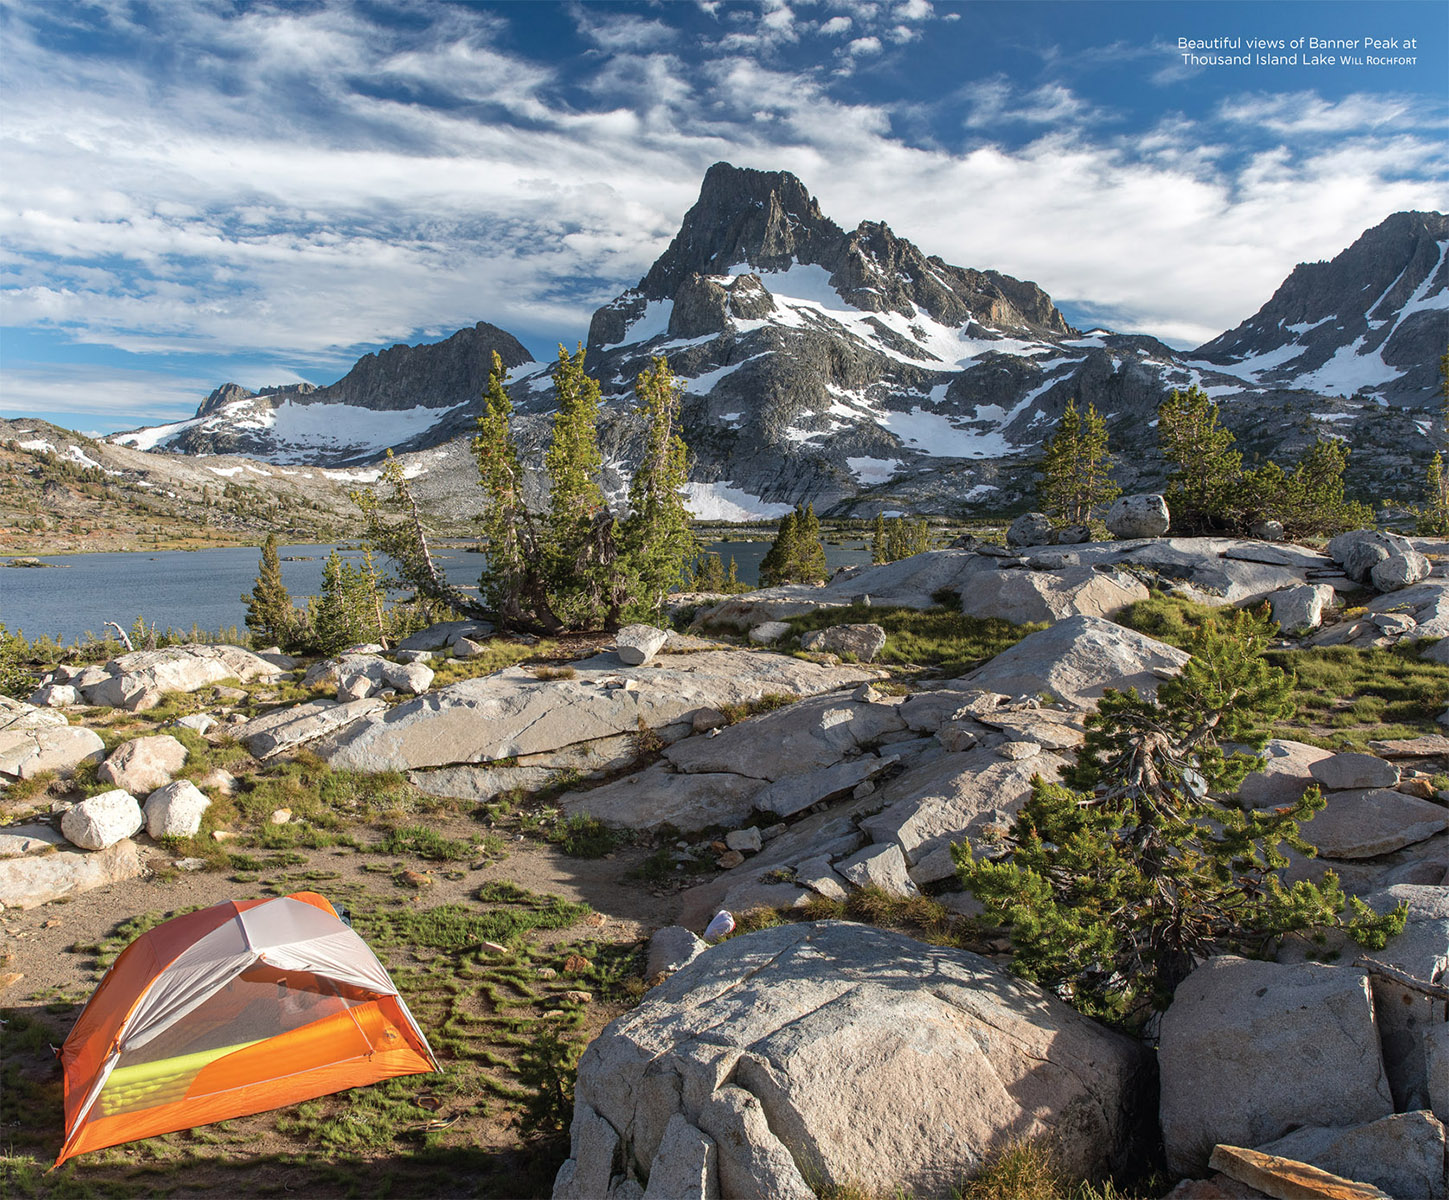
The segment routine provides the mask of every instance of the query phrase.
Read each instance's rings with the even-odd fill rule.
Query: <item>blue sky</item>
[[[584,336],[591,310],[637,280],[667,244],[711,162],[795,171],[841,226],[879,218],[932,254],[1038,281],[1077,324],[1151,333],[1179,346],[1194,346],[1251,315],[1297,262],[1331,257],[1392,211],[1449,204],[1448,6],[1437,0],[948,3],[941,0],[483,4],[420,0],[0,0],[0,416],[41,416],[85,431],[107,431],[186,417],[215,384],[332,383],[361,353],[397,342],[434,340],[481,319],[515,332],[538,357]],[[1235,66],[1184,65],[1179,39],[1397,39],[1398,48],[1349,50],[1417,63],[1305,63]]]

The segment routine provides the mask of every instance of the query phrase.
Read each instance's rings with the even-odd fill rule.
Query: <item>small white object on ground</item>
[[[721,910],[715,916],[704,931],[704,941],[716,941],[728,935],[735,927],[735,921],[732,915],[727,911]]]

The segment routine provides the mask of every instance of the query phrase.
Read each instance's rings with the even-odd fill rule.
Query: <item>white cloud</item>
[[[1107,323],[1195,344],[1250,316],[1297,262],[1330,257],[1395,209],[1444,207],[1442,140],[1419,132],[1434,118],[1391,97],[1240,97],[1206,122],[1175,114],[1137,135],[1100,136],[1103,114],[1061,82],[1022,89],[1002,77],[970,82],[959,96],[971,128],[987,140],[964,151],[906,144],[892,129],[899,108],[833,97],[829,76],[778,69],[760,39],[795,36],[794,10],[720,10],[751,44],[712,46],[700,61],[677,39],[669,51],[610,50],[595,36],[587,73],[538,63],[509,52],[496,18],[471,6],[442,9],[436,26],[386,30],[348,7],[235,14],[180,4],[156,56],[176,55],[169,69],[53,53],[27,31],[26,16],[85,21],[92,10],[12,7],[3,72],[7,111],[0,133],[0,238],[8,252],[1,279],[8,324],[56,329],[77,341],[163,354],[257,355],[257,383],[284,382],[287,364],[326,383],[342,374],[361,350],[486,319],[535,343],[583,337],[592,309],[638,279],[668,243],[712,161],[797,172],[839,224],[879,218],[945,260],[1033,279],[1058,299],[1092,307]],[[172,375],[135,383],[123,394],[6,363],[5,403],[13,409],[52,396],[70,411],[172,415],[182,403]],[[835,3],[825,24],[880,30],[895,11]],[[995,122],[1048,129],[1049,135],[1013,150],[992,135]],[[1244,158],[1233,133],[1248,126],[1263,148]],[[186,412],[220,378],[187,383]],[[883,45],[873,34],[849,44],[876,55]]]
[[[850,55],[858,56],[881,53],[882,44],[879,38],[872,36],[853,39],[848,45],[847,50]]]
[[[896,7],[894,14],[898,20],[919,21],[925,21],[933,15],[933,6],[930,0],[907,0]]]
[[[1312,91],[1274,94],[1248,94],[1225,99],[1218,107],[1218,118],[1237,125],[1258,126],[1282,135],[1317,134],[1432,128],[1442,128],[1447,124],[1442,104],[1436,112],[1430,112],[1419,98],[1410,96],[1351,94],[1335,102],[1326,100]]]
[[[1028,91],[1021,90],[1002,75],[964,85],[958,92],[969,108],[964,122],[968,128],[983,128],[1010,123],[1056,125],[1095,118],[1100,115],[1088,104],[1066,87],[1055,83],[1045,84]]]
[[[820,28],[821,34],[832,36],[844,34],[852,28],[852,19],[847,16],[840,15],[830,18]]]

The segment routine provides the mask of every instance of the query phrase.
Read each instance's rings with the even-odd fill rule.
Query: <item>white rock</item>
[[[1449,826],[1449,808],[1386,788],[1329,792],[1326,807],[1301,826],[1301,834],[1326,857],[1342,859],[1360,859],[1385,854],[1427,839]]]
[[[68,775],[80,763],[101,761],[105,756],[104,741],[92,730],[67,724],[61,715],[49,709],[31,709],[58,718],[57,724],[43,724],[13,717],[0,705],[0,774],[26,780],[49,770]]]
[[[1121,539],[1159,538],[1168,532],[1170,522],[1169,511],[1164,497],[1159,494],[1137,494],[1120,497],[1106,514],[1105,523],[1110,533]]]
[[[1030,547],[1051,544],[1054,532],[1050,520],[1042,513],[1027,513],[1016,518],[1008,528],[1006,536],[1007,546]]]
[[[1445,1127],[1428,1111],[1395,1114],[1370,1123],[1346,1127],[1304,1127],[1258,1148],[1265,1153],[1308,1164],[1338,1176],[1377,1187],[1390,1196],[1440,1200],[1445,1199]]]
[[[1331,606],[1335,597],[1335,590],[1327,584],[1302,584],[1279,590],[1269,596],[1272,619],[1286,635],[1300,635],[1318,629],[1322,623],[1322,617],[1325,607]]]
[[[1111,570],[1098,571],[1089,565],[1069,565],[1055,570],[1002,570],[976,575],[962,595],[961,610],[967,616],[1002,619],[1015,624],[1052,622],[1076,615],[1108,617],[1149,596],[1147,587],[1126,572]]]
[[[1431,565],[1426,556],[1411,550],[1405,553],[1394,554],[1373,565],[1370,571],[1370,580],[1375,588],[1381,592],[1391,592],[1400,590],[1424,579],[1430,574]]]
[[[763,843],[761,832],[759,828],[753,826],[748,828],[728,831],[725,836],[725,841],[729,849],[739,851],[743,853],[755,853],[761,850]]]
[[[637,666],[649,662],[664,646],[668,638],[666,631],[645,624],[633,624],[621,628],[615,638],[615,651],[620,661],[629,666]]]
[[[142,810],[136,799],[126,791],[118,789],[90,797],[73,806],[62,818],[61,829],[66,838],[73,844],[87,850],[104,850],[133,835],[141,829],[143,822]]]
[[[691,962],[707,949],[704,942],[690,930],[681,926],[668,926],[656,932],[650,940],[645,976],[645,980],[651,980],[661,973],[672,973]]]
[[[1178,671],[1190,656],[1185,652],[1137,632],[1092,616],[1075,616],[1029,636],[965,677],[965,683],[989,690],[1031,696],[1047,693],[1071,707],[1088,708],[1108,687],[1120,690],[1136,686],[1141,693],[1155,693],[1159,670]]]
[[[1270,739],[1259,753],[1264,761],[1263,767],[1245,778],[1239,788],[1238,798],[1247,808],[1271,808],[1296,803],[1314,781],[1311,772],[1314,764],[1333,756],[1333,752],[1285,739]]]
[[[112,783],[118,788],[137,794],[148,794],[171,780],[173,776],[185,763],[188,752],[183,744],[169,735],[162,734],[131,739],[120,744],[98,768],[97,777],[101,782]]]
[[[180,727],[189,729],[201,735],[205,735],[208,731],[218,724],[217,719],[212,715],[205,713],[195,713],[176,719],[175,724]]]
[[[191,781],[177,781],[165,785],[149,794],[145,804],[144,813],[147,833],[153,838],[168,836],[190,837],[198,833],[205,810],[210,806],[211,802]]]
[[[980,957],[865,926],[828,922],[787,925],[739,937],[713,948],[651,991],[638,1007],[615,1020],[585,1051],[579,1070],[576,1098],[621,1133],[621,1158],[641,1177],[654,1164],[676,1115],[696,1129],[732,1130],[744,1141],[728,1149],[743,1173],[751,1162],[772,1164],[755,1185],[767,1194],[804,1200],[786,1157],[809,1163],[820,1186],[850,1183],[871,1193],[947,1194],[1011,1138],[1053,1137],[1065,1170],[1089,1174],[1114,1164],[1123,1154],[1142,1063],[1139,1047],[1080,1016],[1046,992],[1016,979]],[[736,1110],[749,1103],[730,1088],[753,1095],[763,1119],[713,1122],[706,1114],[717,1099]],[[773,1192],[767,1179],[788,1180]]]
[[[765,621],[755,626],[748,631],[747,637],[749,641],[761,645],[772,645],[786,637],[792,632],[792,627],[785,621]]]
[[[832,626],[825,629],[807,633],[801,639],[801,646],[804,650],[852,656],[859,662],[872,662],[886,644],[887,636],[885,630],[879,625],[871,623]]]
[[[1177,1175],[1202,1176],[1214,1145],[1260,1146],[1302,1125],[1361,1124],[1389,1115],[1394,1109],[1381,1057],[1367,975],[1362,970],[1311,963],[1284,965],[1224,956],[1209,959],[1178,987],[1171,1005],[1162,1018],[1158,1056],[1161,1076],[1160,1117],[1168,1168]]]
[[[890,843],[873,845],[836,864],[838,873],[857,887],[875,886],[894,896],[919,896],[919,889],[907,873],[905,859],[898,844]]]
[[[1399,766],[1372,755],[1345,751],[1320,760],[1310,765],[1310,774],[1315,781],[1328,790],[1339,790],[1398,787],[1400,779]]]
[[[29,703],[45,707],[66,707],[80,703],[79,694],[75,688],[67,684],[54,683],[41,687],[30,696]]]
[[[651,1164],[648,1184],[644,1192],[644,1200],[718,1200],[720,1194],[718,1176],[718,1157],[714,1141],[693,1125],[681,1114],[675,1113],[666,1125],[659,1149]]]
[[[0,909],[31,909],[45,903],[141,875],[144,867],[136,842],[124,838],[102,851],[86,851],[67,848],[48,854],[34,854],[0,861]]]

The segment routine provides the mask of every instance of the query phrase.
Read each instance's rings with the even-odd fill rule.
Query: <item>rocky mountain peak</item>
[[[1262,308],[1250,319],[1198,348],[1196,356],[1258,381],[1346,395],[1361,391],[1417,397],[1431,394],[1437,384],[1437,360],[1449,336],[1449,217],[1437,212],[1398,212],[1368,230],[1332,260],[1299,264]]]
[[[720,162],[708,169],[696,204],[686,213],[679,232],[636,289],[648,300],[672,299],[681,284],[694,274],[719,275],[742,263],[764,271],[788,269],[792,262],[828,264],[843,240],[843,231],[822,212],[817,202],[797,177],[785,171],[766,172]]]
[[[233,382],[226,382],[215,389],[201,402],[196,411],[195,417],[203,417],[219,410],[229,404],[241,400],[252,398],[257,394]]]

